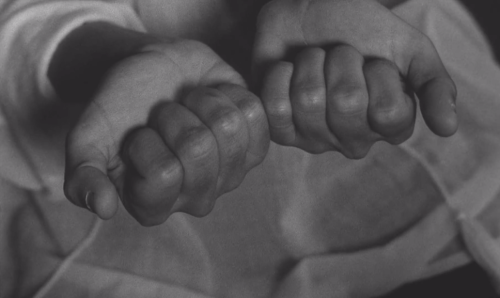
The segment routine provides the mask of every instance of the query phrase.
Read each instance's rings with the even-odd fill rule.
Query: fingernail
[[[95,213],[95,212],[92,207],[93,202],[94,198],[94,193],[92,192],[87,192],[86,196],[85,197],[85,204],[87,209],[93,213]]]

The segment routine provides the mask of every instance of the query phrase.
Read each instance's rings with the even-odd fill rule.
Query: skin
[[[198,42],[181,40],[148,42],[133,47],[135,52],[126,58],[118,61],[103,75],[101,84],[93,93],[86,108],[75,126],[68,135],[66,147],[66,173],[64,189],[68,199],[78,206],[90,209],[103,219],[109,219],[115,214],[120,198],[127,211],[141,224],[147,226],[162,224],[172,212],[184,212],[197,216],[204,216],[212,209],[216,198],[238,186],[248,171],[261,162],[267,152],[269,141],[267,122],[262,106],[256,96],[245,89],[243,79],[206,46]],[[108,24],[94,24],[105,34],[129,34],[121,29]]]
[[[262,9],[258,19],[254,56],[255,73],[264,78],[257,83],[261,88],[261,95],[269,120],[272,140],[282,145],[298,147],[312,153],[321,153],[327,151],[338,151],[350,158],[363,158],[375,142],[383,140],[393,144],[400,144],[411,136],[415,119],[416,105],[412,95],[414,90],[420,103],[422,115],[431,131],[440,136],[450,136],[457,130],[458,120],[455,110],[456,88],[441,61],[433,45],[426,36],[399,18],[377,1],[355,0],[273,0]]]
[[[198,42],[182,40],[158,40],[146,34],[132,32],[104,23],[87,24],[69,36],[49,68],[49,77],[61,97],[89,102],[86,108],[67,138],[65,194],[70,201],[108,220],[115,214],[120,199],[130,214],[144,226],[160,225],[174,212],[184,212],[197,216],[205,216],[211,210],[217,197],[237,187],[248,171],[262,161],[269,145],[269,133],[275,142],[317,153],[334,150],[352,158],[363,157],[375,141],[383,140],[396,144],[408,138],[412,133],[416,110],[415,102],[401,82],[402,74],[419,96],[423,114],[430,128],[438,135],[452,135],[458,123],[453,108],[455,89],[429,40],[378,3],[367,1],[301,1],[282,0],[268,2],[259,16],[254,55],[255,74],[263,74],[261,102],[246,89],[241,77],[206,46]],[[342,26],[341,16],[350,15],[365,21],[367,26]],[[99,62],[82,72],[71,71],[82,67],[81,61],[93,61],[95,57],[102,57],[106,63]],[[284,61],[298,45],[300,49],[290,62]],[[81,83],[93,77],[99,78],[90,86]],[[338,17],[326,18],[324,11]],[[82,49],[81,44],[91,45]]]
[[[427,37],[391,12],[389,8],[396,5],[395,1],[346,0],[273,0],[263,7],[258,18],[253,57],[255,81],[268,117],[271,139],[278,144],[300,148],[314,154],[335,150],[351,160],[365,157],[375,142],[383,141],[396,145],[408,139],[413,133],[418,100],[424,120],[431,132],[442,137],[452,136],[458,128],[458,119],[455,110],[456,89],[432,43]],[[297,255],[305,255],[352,251],[384,244],[404,232],[442,201],[428,186],[426,193],[418,190],[408,193],[386,194],[382,200],[375,194],[370,196],[362,191],[377,186],[370,183],[360,190],[354,188],[349,196],[332,196],[327,200],[328,194],[311,195],[306,202],[292,202],[293,207],[302,210],[293,220],[302,228],[289,231],[293,242]],[[352,181],[363,184],[366,180]],[[420,182],[427,186],[430,182]]]

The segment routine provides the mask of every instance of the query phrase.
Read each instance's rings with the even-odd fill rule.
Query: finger
[[[405,141],[412,134],[415,121],[415,103],[403,90],[403,84],[397,66],[385,59],[373,59],[365,63],[363,70],[369,94],[368,120],[372,130],[383,136],[389,142],[395,144]]]
[[[432,42],[427,37],[422,36],[419,47],[416,47],[409,67],[407,76],[410,84],[415,91],[420,102],[421,111],[424,119],[429,128],[436,134],[444,137],[453,135],[458,128],[458,119],[455,104],[457,93],[456,87],[453,81],[447,72]]]
[[[291,82],[290,98],[293,114],[293,120],[299,137],[304,145],[314,151],[323,152],[331,148],[332,137],[330,132],[326,123],[326,92],[324,66],[326,53],[322,48],[306,48],[297,55],[294,62],[294,70]]]
[[[232,101],[223,93],[216,89],[208,88],[198,88],[181,100],[181,103],[197,116],[211,131],[215,138],[217,143],[219,160],[219,168],[216,194],[219,195],[234,189],[240,184],[246,174],[245,165],[246,153],[249,143],[248,127],[245,122],[245,117]]]
[[[127,170],[122,200],[124,205],[131,215],[140,223],[145,226],[159,225],[165,221],[171,213],[172,207],[179,196],[183,180],[183,169],[181,164],[156,132],[150,128],[141,128],[133,132],[129,135],[124,143],[122,151],[127,164]]]
[[[295,143],[296,135],[295,127],[293,122],[292,109],[289,97],[289,92],[293,70],[293,64],[286,62],[278,62],[272,66],[266,74],[263,81],[262,95],[261,97],[268,120],[271,139],[275,142],[282,145],[292,145]]]
[[[165,143],[171,151],[175,155],[182,165],[184,174],[183,184],[181,188],[181,194],[177,202],[173,207],[174,211],[182,211],[195,216],[205,216],[211,211],[213,207],[219,169],[218,150],[216,140],[210,129],[205,126],[198,117],[182,105],[175,103],[164,103],[154,114],[150,122],[151,127],[157,131]]]
[[[82,131],[76,130],[69,134],[66,145],[66,164],[64,188],[64,192],[67,198],[76,205],[80,207],[85,208],[96,214],[103,219],[109,219],[114,216],[118,208],[119,197],[114,185],[109,179],[107,172],[108,159],[104,154],[95,147],[81,142],[86,139],[81,137]]]
[[[253,85],[256,90],[261,90],[265,81],[265,74],[270,71],[270,69],[274,64],[283,59],[286,55],[287,47],[281,38],[277,38],[273,33],[273,27],[279,25],[272,25],[266,24],[258,26],[255,36],[252,61],[252,71]],[[259,18],[264,20],[266,12],[261,11]],[[274,18],[266,18],[270,20]]]
[[[346,45],[340,45],[328,51],[325,63],[325,68],[327,95],[327,123],[330,129],[337,139],[338,143],[334,145],[346,156],[350,158],[361,158],[365,156],[376,138],[375,134],[370,129],[367,118],[368,100],[368,96],[363,71],[364,58],[357,50],[350,46]]]
[[[224,84],[217,87],[217,89],[223,93],[234,103],[244,116],[248,131],[249,140],[247,150],[245,162],[245,169],[248,171],[262,162],[268,151],[270,143],[269,127],[267,117],[263,105],[258,97],[244,88],[233,84]]]

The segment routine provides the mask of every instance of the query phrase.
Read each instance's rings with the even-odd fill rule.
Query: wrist
[[[84,24],[71,32],[59,45],[50,62],[47,75],[58,96],[65,101],[86,101],[93,95],[107,71],[114,65],[124,59],[141,52],[144,47],[158,42],[157,39],[147,34],[130,30],[105,22],[92,22]]]

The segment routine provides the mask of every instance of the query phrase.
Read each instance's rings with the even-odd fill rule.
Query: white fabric
[[[111,3],[96,1],[19,1],[3,1],[0,22],[0,69],[5,70],[0,78],[0,102],[3,114],[0,123],[0,213],[0,297],[237,297],[366,297],[383,294],[405,283],[447,271],[470,261],[470,255],[459,239],[462,231],[474,257],[496,277],[498,271],[500,228],[500,200],[496,178],[500,173],[500,71],[486,42],[470,17],[455,2],[448,0],[412,0],[395,9],[396,13],[431,37],[458,87],[461,127],[456,135],[448,139],[432,136],[419,117],[414,136],[401,147],[377,144],[367,158],[361,161],[350,161],[337,154],[310,155],[296,149],[272,145],[264,163],[248,174],[243,184],[235,191],[222,197],[211,215],[201,220],[177,213],[162,226],[147,229],[140,227],[122,209],[112,221],[94,225],[96,219],[86,211],[76,208],[63,199],[61,191],[61,151],[51,151],[58,138],[40,133],[32,118],[43,107],[55,102],[45,76],[47,64],[59,41],[73,28],[88,20],[104,20],[137,30],[176,32],[189,36],[201,35],[200,24],[229,24],[231,18],[215,18],[225,11],[224,5],[214,13],[203,0],[197,15],[201,21],[195,26],[167,28],[172,19],[166,18],[176,4],[185,14],[194,2],[170,1],[118,1]],[[340,227],[349,231],[353,238],[368,236],[357,231],[350,208],[343,217],[331,218],[331,212],[346,207],[336,201],[336,197],[347,197],[354,201],[370,200],[404,204],[428,197],[435,198],[436,206],[427,206],[429,214],[399,236],[383,245],[348,253],[329,253],[329,249],[345,239],[330,238]],[[390,220],[373,218],[374,225],[391,225]],[[367,217],[372,210],[357,210]],[[464,213],[459,224],[455,220]]]
[[[38,147],[35,152],[31,150],[34,146],[20,136],[38,134],[44,134],[33,129],[37,124],[32,120],[43,107],[48,105],[56,98],[46,74],[49,62],[58,44],[69,32],[83,23],[91,21],[107,21],[128,28],[140,31],[144,31],[142,23],[130,6],[119,4],[108,4],[97,1],[77,1],[69,3],[65,1],[46,1],[41,3],[22,1],[17,1],[5,8],[0,13],[0,66],[3,71],[0,77],[1,100],[0,105],[0,134],[5,141],[0,148],[0,156],[5,156],[0,171],[0,177],[4,178],[19,184],[28,184],[33,188],[42,188],[40,178],[29,174],[22,177],[21,173],[30,173],[29,169],[39,162],[24,155],[33,156],[40,152]],[[24,150],[12,146],[16,143],[21,146]],[[36,165],[38,168],[45,165]],[[55,179],[60,180],[60,176]]]

